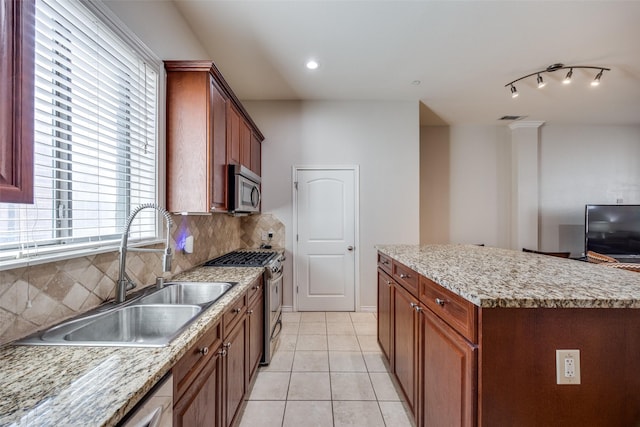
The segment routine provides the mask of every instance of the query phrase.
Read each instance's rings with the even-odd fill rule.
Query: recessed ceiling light
[[[319,65],[317,61],[313,60],[310,60],[306,63],[306,67],[311,70],[313,70],[317,69]]]
[[[415,86],[419,86],[421,83],[421,81],[419,80],[415,80],[410,83]]]

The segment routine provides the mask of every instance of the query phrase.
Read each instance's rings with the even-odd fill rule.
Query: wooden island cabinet
[[[578,261],[469,245],[428,245],[424,247],[400,245],[378,246],[378,341],[418,426],[640,426],[640,297],[640,274],[615,270]],[[580,349],[581,384],[560,386],[556,379],[556,349]]]

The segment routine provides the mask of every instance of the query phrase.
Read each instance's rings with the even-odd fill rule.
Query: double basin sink
[[[68,345],[93,346],[161,347],[166,346],[181,333],[207,309],[236,284],[229,282],[167,282],[163,288],[146,291],[134,298],[121,304],[98,308],[89,314],[70,320],[28,337],[15,343],[21,345]]]

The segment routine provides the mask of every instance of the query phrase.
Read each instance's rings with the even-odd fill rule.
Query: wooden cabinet
[[[250,160],[251,158],[250,165],[250,169],[259,176],[261,175],[261,141],[258,136],[255,135],[255,133],[251,133],[250,145],[251,151]]]
[[[227,211],[228,164],[242,164],[260,174],[260,143],[264,138],[214,64],[210,61],[165,61],[167,76],[167,207],[170,212],[189,212],[198,213]]]
[[[418,300],[406,290],[402,286],[394,285],[394,334],[393,369],[397,379],[406,397],[406,402],[413,413],[416,414],[417,393],[418,387],[417,379],[418,367],[418,332],[419,322],[418,313],[416,309],[419,305]]]
[[[223,347],[226,351],[226,355],[223,362],[224,370],[224,395],[223,399],[224,413],[224,421],[222,425],[225,427],[231,426],[237,414],[246,392],[248,380],[246,374],[247,370],[246,333],[246,317],[243,312],[235,325],[227,333],[225,328],[225,337]]]
[[[391,368],[393,366],[392,350],[393,346],[393,307],[394,303],[393,298],[394,292],[393,279],[380,268],[378,270],[378,309],[377,324],[378,342]]]
[[[259,277],[248,290],[223,313],[221,321],[207,331],[173,368],[174,382],[174,426],[194,427],[215,426],[228,427],[235,423],[240,408],[261,359],[263,346],[264,301],[262,277]]]
[[[471,427],[476,425],[477,359],[477,348],[454,330],[430,310],[423,307],[419,312],[419,354],[420,368],[419,380],[420,386],[419,393],[420,397],[418,421],[418,427],[441,426],[445,425]]]
[[[249,384],[256,372],[263,354],[264,324],[264,291],[261,276],[251,287],[248,293],[249,304],[247,313],[248,317],[248,362],[247,378]]]
[[[475,426],[477,418],[477,352],[477,323],[478,311],[476,306],[386,255],[378,253],[378,341],[390,364],[393,372],[419,427],[438,426]]]
[[[212,62],[197,62],[169,61],[164,63],[167,72],[167,209],[172,212],[197,212],[223,211],[227,209],[226,135],[227,97],[212,73]]]
[[[227,147],[227,160],[228,164],[237,164],[242,165],[248,168],[259,176],[261,175],[261,142],[263,138],[259,137],[253,130],[247,119],[241,114],[236,106],[230,104],[228,108],[228,119],[227,124],[228,128]]]
[[[242,164],[241,153],[241,117],[235,106],[229,103],[227,111],[227,164]]]
[[[219,426],[222,414],[222,360],[224,353],[222,347],[221,322],[207,331],[198,341],[180,360],[173,368],[174,384],[174,402],[173,419],[175,427],[208,426]]]
[[[21,203],[33,203],[34,101],[34,83],[35,1],[0,0],[0,124],[0,202]]]

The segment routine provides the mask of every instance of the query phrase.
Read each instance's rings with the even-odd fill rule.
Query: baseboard
[[[377,311],[377,306],[361,306],[359,311],[362,312],[369,312],[376,313]],[[292,312],[294,311],[292,306],[287,306],[283,305],[282,308],[282,312]]]

